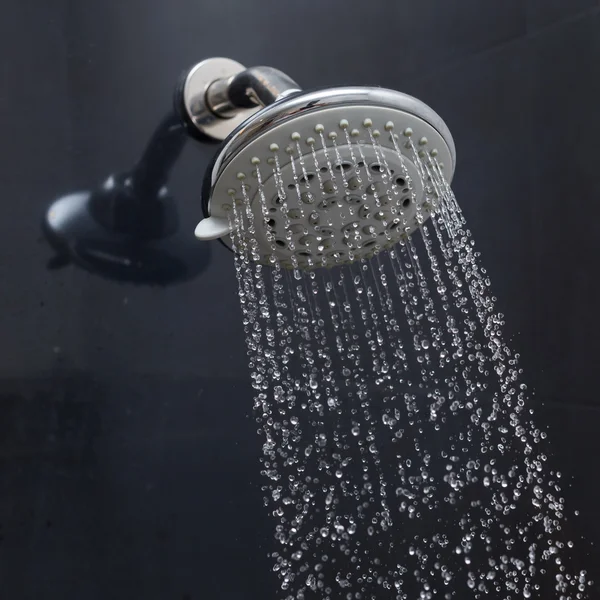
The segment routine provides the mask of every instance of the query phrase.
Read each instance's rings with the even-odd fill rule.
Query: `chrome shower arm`
[[[224,140],[241,124],[264,107],[273,104],[276,100],[296,91],[300,91],[298,84],[284,73],[276,69],[264,66],[249,68],[233,60],[224,58],[212,58],[201,62],[191,69],[186,78],[181,91],[181,102],[185,117],[191,126],[191,131],[216,140]]]
[[[206,93],[206,102],[210,110],[220,117],[229,118],[235,115],[241,109],[267,106],[275,102],[278,98],[300,89],[297,83],[286,74],[272,67],[260,66],[247,69],[229,78],[219,79],[210,85]]]

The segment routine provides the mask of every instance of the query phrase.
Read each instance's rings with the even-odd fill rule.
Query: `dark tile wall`
[[[533,191],[531,202],[534,213],[533,230],[535,263],[536,319],[536,353],[538,357],[538,388],[541,394],[568,400],[580,400],[598,405],[596,378],[589,361],[594,354],[600,332],[599,320],[595,310],[600,289],[598,281],[594,274],[600,247],[600,231],[594,205],[600,183],[600,178],[594,157],[594,141],[600,132],[600,124],[594,113],[600,93],[600,81],[594,77],[595,64],[600,48],[598,15],[594,14],[568,23],[560,28],[552,28],[531,39],[531,72],[537,75],[533,78],[532,149],[540,157],[532,163]]]
[[[598,6],[596,0],[526,0],[527,27],[529,32],[556,23],[560,23],[579,16]]]
[[[456,138],[459,159],[455,187],[494,283],[512,343],[521,353],[528,381],[537,389],[537,419],[550,428],[556,463],[564,470],[571,506],[581,514],[569,527],[591,543],[581,547],[590,573],[600,581],[593,543],[600,544],[600,488],[589,474],[590,462],[599,452],[600,413],[597,385],[600,291],[596,274],[600,256],[598,140],[600,5],[591,0],[422,1],[301,2],[223,0],[219,2],[133,0],[100,2],[7,0],[0,21],[0,282],[0,332],[0,583],[6,598],[175,599],[273,597],[276,586],[266,555],[271,549],[271,523],[260,503],[259,442],[250,413],[252,402],[231,255],[215,243],[210,265],[200,279],[172,288],[157,289],[113,283],[70,267],[54,272],[45,268],[52,253],[40,237],[39,222],[47,203],[60,194],[98,184],[108,173],[130,165],[170,102],[173,85],[181,70],[208,56],[230,56],[249,64],[270,64],[289,72],[305,87],[353,83],[382,85],[420,96],[444,117]],[[171,185],[190,233],[200,215],[199,185],[212,149],[190,144],[176,169]]]

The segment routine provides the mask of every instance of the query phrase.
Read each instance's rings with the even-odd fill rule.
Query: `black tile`
[[[0,63],[0,128],[5,141],[0,147],[0,178],[3,184],[16,185],[25,182],[52,182],[57,185],[70,174],[68,158],[65,149],[69,145],[70,123],[65,94],[67,78],[66,67],[66,29],[65,25],[66,1],[59,0],[52,6],[36,0],[26,4],[13,0],[9,0],[3,6],[4,17],[0,22],[0,53],[4,57]],[[13,205],[18,201],[10,200]]]
[[[76,43],[92,61],[87,67],[90,72],[103,63],[102,53],[120,62],[120,70],[146,71],[150,40],[168,40],[168,44],[160,44],[160,52],[151,51],[155,70],[186,68],[187,64],[211,56],[229,56],[246,64],[270,64],[286,71],[305,87],[346,84],[401,85],[406,77],[436,70],[444,65],[522,35],[526,32],[525,6],[522,0],[511,0],[483,5],[476,0],[427,1],[422,2],[378,0],[365,4],[356,0],[334,0],[325,5],[318,0],[299,2],[279,2],[275,0],[261,0],[251,3],[229,0],[213,3],[198,3],[191,0],[178,0],[168,5],[134,0],[125,4],[111,0],[103,4],[102,10],[82,6],[74,9],[76,17],[72,21]],[[113,73],[108,84],[113,88],[119,85],[121,74]]]
[[[533,30],[553,24],[569,18],[598,6],[597,0],[527,0],[527,25],[529,30]]]
[[[600,57],[600,17],[594,16],[546,32],[531,39],[531,79],[533,86],[532,136],[533,142],[530,167],[534,181],[530,202],[535,215],[532,232],[534,243],[536,284],[532,300],[536,307],[536,332],[539,381],[538,387],[541,393],[566,398],[570,396],[592,403],[598,403],[597,376],[591,365],[597,350],[600,328],[596,313],[600,297],[600,285],[594,275],[600,250],[600,207],[594,200],[600,193],[600,173],[597,166],[597,141],[600,131],[597,109],[600,102],[600,80],[596,74],[596,66]]]
[[[0,382],[0,408],[5,418],[0,443],[0,552],[2,556],[0,571],[5,593],[13,597],[59,596],[66,599],[85,598],[179,597],[188,592],[194,596],[222,595],[249,599],[266,593],[270,567],[266,554],[271,538],[271,524],[262,505],[258,459],[261,443],[252,421],[246,418],[246,406],[252,405],[249,386],[240,387],[223,380],[183,379],[174,389],[172,380],[149,374],[140,378],[95,380],[74,371],[51,377]],[[228,577],[230,565],[235,564],[238,577]]]

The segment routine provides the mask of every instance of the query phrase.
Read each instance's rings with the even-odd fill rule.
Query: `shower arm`
[[[274,68],[262,66],[247,69],[227,79],[220,79],[211,84],[206,91],[206,102],[208,107],[213,113],[222,118],[229,118],[234,116],[242,109],[268,106],[280,98],[299,90],[297,83],[284,73]]]
[[[178,105],[183,108],[184,117],[190,126],[192,135],[202,135],[215,140],[224,140],[239,126],[262,108],[272,104],[278,100],[300,91],[298,84],[284,73],[271,67],[262,66],[247,68],[233,60],[221,58],[213,58],[201,62],[189,71],[179,91]]]

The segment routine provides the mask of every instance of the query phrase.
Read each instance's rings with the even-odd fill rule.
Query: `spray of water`
[[[407,187],[417,208],[418,231],[392,247],[388,234],[372,233],[374,257],[339,266],[320,258],[325,268],[301,270],[293,257],[285,268],[279,263],[264,179],[274,177],[288,246],[294,251],[293,222],[287,200],[288,189],[307,205],[334,192],[351,194],[349,181],[372,181],[363,146],[345,133],[353,164],[343,169],[336,139],[328,147],[322,130],[305,159],[297,142],[293,185],[285,187],[277,151],[269,169],[255,162],[261,213],[272,253],[266,266],[262,264],[255,235],[257,226],[245,182],[232,192],[230,219],[236,271],[253,386],[256,423],[263,440],[264,502],[274,517],[277,548],[272,555],[285,600],[326,599],[532,598],[585,599],[591,583],[572,557],[573,542],[564,534],[567,521],[559,474],[549,466],[545,452],[546,434],[536,426],[518,359],[503,337],[504,316],[496,310],[490,283],[461,210],[436,158],[408,142],[426,194],[424,204],[417,201],[408,169],[395,182],[377,138],[369,128],[370,143],[383,170],[385,188],[372,186],[374,210],[391,201],[394,224],[406,228],[398,185]],[[327,249],[327,234],[316,213],[309,221],[318,257]],[[356,236],[351,229],[346,234],[350,261]],[[349,219],[362,207],[348,202]],[[397,138],[390,135],[400,161],[404,165]],[[316,150],[323,150],[325,165],[320,164]]]

